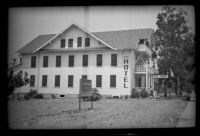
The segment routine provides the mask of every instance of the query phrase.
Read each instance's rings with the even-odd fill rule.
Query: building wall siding
[[[131,76],[130,78],[131,73],[130,62],[134,60],[130,59],[129,58],[128,80],[127,85],[128,83],[128,88],[124,88],[124,66],[123,61],[124,63],[123,57],[126,56],[130,57],[131,52],[127,51],[122,53],[122,51],[116,51],[108,50],[106,51],[94,51],[72,52],[55,52],[57,53],[49,52],[37,53],[37,63],[36,68],[30,68],[31,55],[29,54],[24,55],[24,61],[22,65],[22,70],[28,72],[29,76],[32,75],[36,75],[35,86],[36,90],[38,87],[38,92],[41,93],[65,94],[79,94],[79,80],[83,75],[87,75],[88,79],[92,80],[92,87],[96,89],[96,75],[102,75],[102,88],[97,88],[101,94],[108,95],[130,95],[131,83]],[[97,54],[102,54],[103,58],[103,63],[102,67],[96,67],[96,58]],[[111,67],[111,54],[116,52],[117,56],[117,67]],[[116,88],[110,88],[110,75],[116,75]],[[74,67],[68,67],[68,55],[75,55],[74,63]],[[88,67],[82,67],[82,57],[84,54],[88,55]],[[68,75],[74,75],[74,83],[73,87],[68,87]],[[55,67],[55,61],[56,55],[61,55],[61,67]],[[47,87],[42,87],[42,75],[48,75]],[[60,87],[55,87],[54,82],[55,84],[55,75],[60,75],[61,79],[60,80]],[[43,56],[49,56],[48,67],[43,68]],[[38,72],[39,74],[39,82],[38,79]]]

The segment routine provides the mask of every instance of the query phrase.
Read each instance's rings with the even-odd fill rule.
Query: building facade
[[[152,60],[151,62],[152,49],[154,45],[153,29],[122,30],[118,31],[97,32],[91,33],[77,24],[73,23],[63,31],[57,34],[41,35],[37,37],[23,47],[17,52],[20,59],[20,65],[14,68],[15,73],[22,70],[23,73],[28,73],[29,78],[31,79],[30,83],[21,89],[21,93],[29,92],[30,89],[34,89],[43,94],[54,94],[58,96],[67,96],[79,94],[79,80],[82,78],[92,80],[92,87],[97,88],[102,95],[116,96],[127,95],[131,95],[133,88],[144,88],[147,90],[154,84],[151,77],[152,71]]]

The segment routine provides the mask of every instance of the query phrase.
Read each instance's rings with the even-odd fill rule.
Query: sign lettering
[[[124,57],[124,75],[125,73],[124,78],[124,88],[128,88],[128,83],[127,85],[128,79],[128,67],[129,69],[128,62],[128,57]]]

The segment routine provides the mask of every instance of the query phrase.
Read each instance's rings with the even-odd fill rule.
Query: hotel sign
[[[81,97],[90,96],[92,96],[92,88],[91,90],[92,86],[92,81],[90,80],[84,79],[80,79],[80,83],[79,98],[79,110],[81,110]],[[91,102],[91,109],[93,109],[93,104],[92,100],[90,100]]]
[[[152,78],[168,78],[168,75],[152,75]]]
[[[124,72],[124,88],[128,88],[128,68],[129,70],[128,62],[128,58],[126,55],[123,60],[124,64],[124,68],[123,66]]]

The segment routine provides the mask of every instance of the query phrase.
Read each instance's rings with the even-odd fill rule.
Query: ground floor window
[[[87,79],[87,75],[82,75],[82,79]]]
[[[42,87],[47,87],[47,75],[43,75],[42,78]]]
[[[73,75],[68,75],[68,87],[73,87]]]
[[[96,75],[96,87],[102,87],[102,75]]]
[[[55,75],[55,87],[60,87],[60,75]]]
[[[110,75],[110,87],[116,87],[116,75]]]
[[[136,82],[135,86],[138,87],[146,87],[146,75],[142,74],[136,74],[135,77],[135,82],[136,80],[135,84]]]
[[[33,87],[35,86],[35,75],[30,75],[30,86]]]

